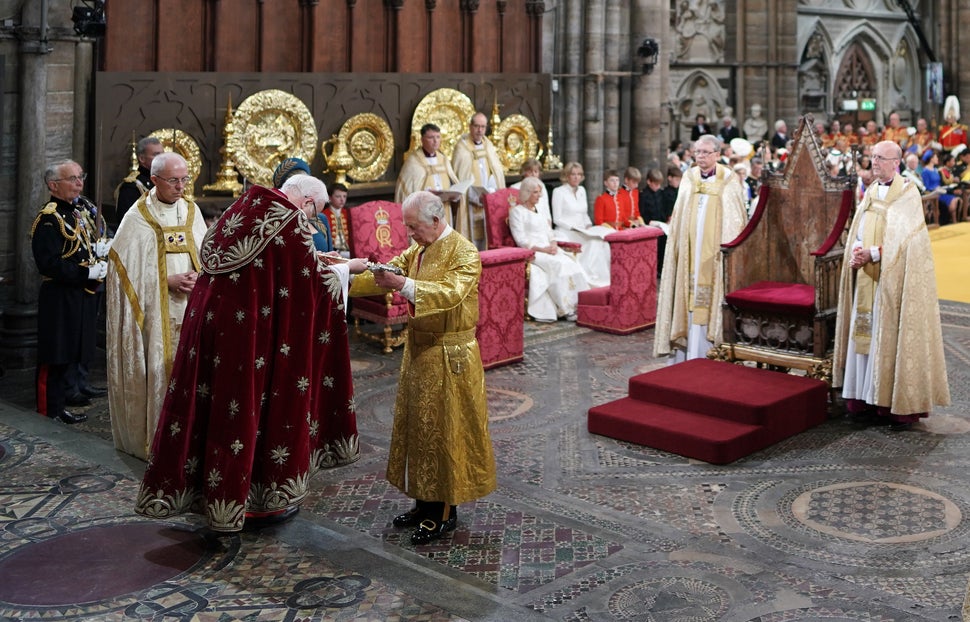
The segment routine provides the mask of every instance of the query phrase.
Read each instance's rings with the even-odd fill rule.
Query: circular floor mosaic
[[[929,567],[970,563],[969,526],[964,518],[970,509],[965,501],[947,492],[898,482],[865,480],[820,481],[794,486],[778,481],[763,481],[740,493],[734,501],[733,512],[743,530],[761,542],[789,554],[820,561],[872,569]],[[933,552],[940,547],[947,547],[947,556],[939,556]]]

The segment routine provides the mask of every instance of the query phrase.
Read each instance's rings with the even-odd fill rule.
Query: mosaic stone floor
[[[486,373],[491,425],[499,468],[499,489],[487,498],[459,507],[458,529],[437,543],[415,547],[389,521],[411,502],[383,479],[399,353],[383,356],[369,343],[352,344],[362,456],[357,463],[320,474],[298,518],[284,526],[212,540],[201,535],[194,520],[150,523],[130,513],[143,464],[112,451],[105,399],[88,406],[89,422],[71,428],[32,414],[30,379],[11,371],[0,382],[0,620],[391,620],[736,621],[741,622],[958,620],[970,573],[970,357],[970,305],[942,303],[949,380],[954,402],[908,432],[861,426],[844,415],[730,465],[720,467],[586,433],[586,408],[625,395],[627,377],[662,364],[650,358],[652,330],[621,338],[561,324],[527,326],[526,360]]]

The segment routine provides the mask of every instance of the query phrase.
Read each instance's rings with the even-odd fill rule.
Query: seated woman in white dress
[[[578,293],[589,288],[586,276],[581,266],[572,256],[559,248],[547,219],[537,211],[536,205],[541,194],[542,181],[531,176],[523,180],[519,190],[519,204],[511,208],[509,215],[509,223],[512,235],[518,246],[535,251],[529,282],[528,311],[530,316],[539,321],[552,322],[561,317],[574,322]]]
[[[540,177],[542,168],[538,160],[529,157],[520,167],[520,174],[523,180],[528,177],[533,177],[541,180]],[[538,212],[549,220],[551,227],[551,211],[549,201],[549,195],[543,182],[540,187],[542,191],[536,206]],[[511,188],[520,189],[522,181],[519,181],[511,186]]]
[[[561,178],[563,184],[553,190],[551,203],[553,223],[557,240],[576,242],[582,244],[582,251],[577,258],[588,276],[591,287],[600,287],[610,285],[610,246],[602,237],[614,231],[610,228],[594,226],[589,215],[589,206],[585,189],[581,184],[584,179],[583,167],[577,162],[569,162],[563,168]]]

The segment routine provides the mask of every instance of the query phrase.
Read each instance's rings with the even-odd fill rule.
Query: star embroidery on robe
[[[196,390],[197,394],[202,398],[208,397],[209,391],[208,386],[204,383],[198,386]]]
[[[263,357],[259,357],[254,361],[256,369],[260,369],[265,365],[265,361]]]
[[[261,309],[261,313],[264,318],[270,317],[269,316],[271,312],[271,307],[267,305],[268,306],[263,306]]]
[[[239,273],[235,272],[234,272],[229,275],[229,278],[234,284],[237,283],[240,277]]]
[[[190,312],[190,317],[193,318],[194,318],[196,314],[196,310],[194,309],[193,308]]]
[[[216,367],[218,367],[221,362],[221,359],[218,355],[213,358],[213,365]]]
[[[254,266],[258,268],[263,268],[264,264],[263,260],[260,258],[255,258],[253,262]]]
[[[264,197],[258,196],[252,201],[253,206],[258,206],[262,204],[263,198]]]
[[[333,377],[329,376],[325,376],[322,381],[322,384],[324,387],[331,388],[334,386],[334,381]]]
[[[311,273],[308,267],[304,267],[301,271],[302,276],[306,277],[310,277]]]
[[[349,412],[355,413],[356,411],[356,404],[355,397],[351,397],[351,398],[348,403],[348,408]]]
[[[195,348],[193,347],[192,346],[189,350],[189,358],[191,359],[195,358],[196,352]]]
[[[289,296],[289,292],[288,288],[284,287],[279,289],[278,295],[283,298],[287,298]]]
[[[281,465],[285,464],[290,454],[289,449],[283,446],[278,446],[270,452],[271,459],[278,464]]]
[[[237,400],[233,399],[228,405],[228,411],[230,419],[234,418],[239,412],[239,404]]]
[[[235,314],[235,318],[237,322],[238,323],[242,323],[242,322],[245,318],[245,312],[242,310],[238,310]]]
[[[222,479],[221,475],[217,469],[213,468],[210,472],[207,479],[209,487],[214,489],[219,485]]]
[[[178,422],[173,422],[169,428],[171,437],[172,436],[176,436],[177,435],[181,432],[181,428]]]
[[[314,421],[309,424],[309,433],[311,437],[316,437],[318,433],[319,427],[319,422]]]
[[[326,344],[330,342],[331,335],[329,331],[322,331],[318,336],[318,342],[322,344]]]
[[[238,455],[240,451],[245,447],[237,438],[230,446],[231,450],[232,450],[234,455]]]
[[[198,457],[190,457],[186,462],[183,468],[186,473],[190,475],[195,473],[198,468]]]
[[[288,344],[284,343],[283,343],[279,349],[280,353],[284,355],[284,356],[288,356],[289,353],[291,348]]]
[[[285,239],[281,236],[277,236],[273,238],[275,244],[282,246],[286,244],[286,243]]]
[[[297,388],[300,393],[305,393],[309,386],[309,379],[306,377],[300,377],[297,382]]]
[[[168,389],[170,393],[174,393],[177,387],[176,381],[174,378],[170,380],[169,387]]]
[[[214,314],[212,311],[208,311],[206,314],[205,318],[206,322],[211,322],[214,318]]]

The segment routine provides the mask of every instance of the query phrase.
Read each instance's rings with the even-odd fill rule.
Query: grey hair
[[[60,174],[61,169],[65,166],[78,163],[73,160],[69,159],[57,161],[49,165],[45,170],[43,176],[45,185],[57,179]]]
[[[416,210],[419,221],[429,224],[433,224],[434,218],[438,218],[440,222],[445,220],[445,212],[443,204],[439,196],[427,191],[418,191],[408,196],[404,201],[402,205],[402,211],[412,209]]]
[[[294,175],[286,179],[280,189],[285,194],[289,194],[288,189],[294,188],[305,197],[313,198],[315,203],[326,203],[329,199],[329,194],[323,181],[313,176],[304,174]]]
[[[149,145],[162,145],[161,141],[156,137],[152,136],[148,136],[139,140],[136,145],[136,155],[144,155],[146,150]]]
[[[175,152],[163,152],[154,158],[151,165],[151,175],[158,176],[170,163],[180,162],[187,167],[187,162],[181,155]]]
[[[541,188],[542,182],[538,178],[534,177],[527,177],[521,180],[519,191],[520,191],[520,195],[525,193],[527,191],[531,191],[537,188]]]
[[[706,134],[701,136],[695,141],[694,145],[695,147],[700,143],[706,143],[715,151],[719,152],[721,149],[722,141],[716,136],[712,134]]]

